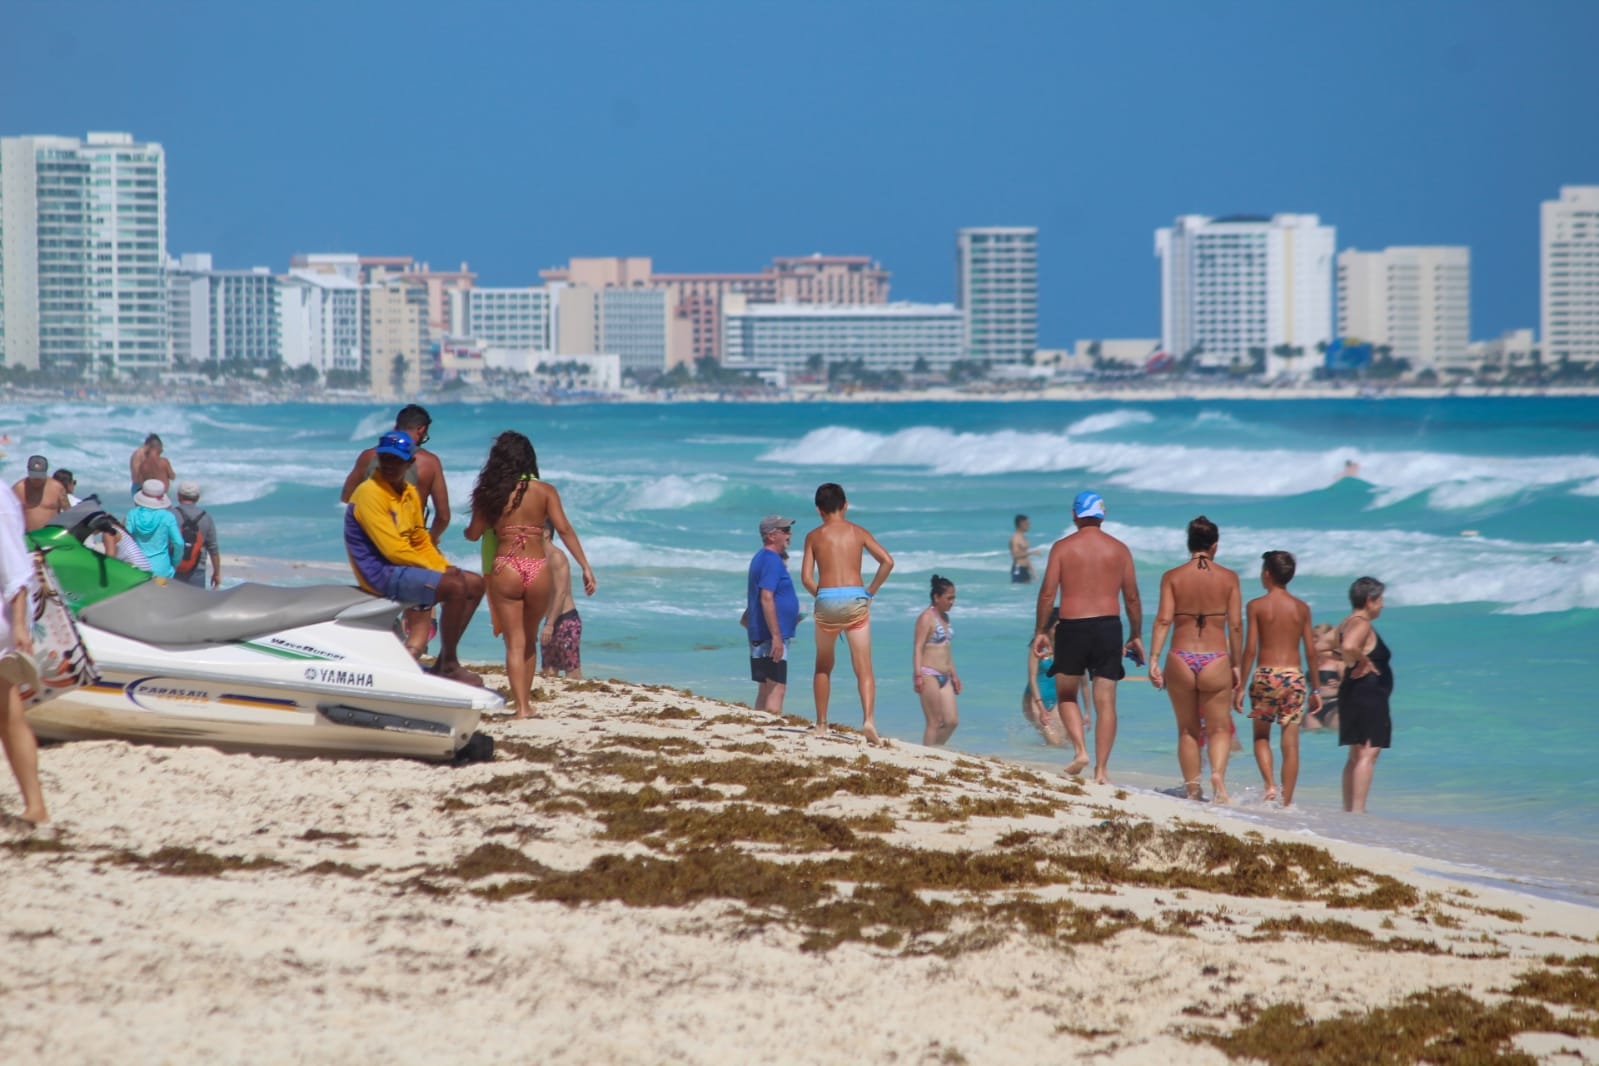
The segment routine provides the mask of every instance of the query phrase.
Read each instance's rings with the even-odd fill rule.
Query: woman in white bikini
[[[961,691],[961,682],[954,665],[952,651],[952,628],[948,615],[957,597],[953,581],[935,574],[931,580],[930,606],[917,617],[913,637],[913,685],[920,698],[926,721],[923,743],[930,746],[945,744],[958,726],[956,697]]]
[[[1209,749],[1214,802],[1228,803],[1224,776],[1234,737],[1231,716],[1233,691],[1240,686],[1241,640],[1241,590],[1236,572],[1213,562],[1219,541],[1218,527],[1202,515],[1190,522],[1187,533],[1190,561],[1162,575],[1159,602],[1150,649],[1149,678],[1156,689],[1167,688],[1178,726],[1178,758],[1188,798],[1203,800],[1199,774],[1201,742]],[[1169,629],[1173,645],[1162,671],[1160,654]]]
[[[544,523],[547,516],[581,569],[585,594],[594,594],[596,581],[554,486],[539,481],[536,454],[527,436],[508,430],[496,438],[471,495],[472,518],[464,536],[474,542],[492,529],[498,546],[487,578],[492,612],[506,643],[507,671],[517,719],[531,717],[531,683],[536,672],[537,634],[555,592],[547,566]]]

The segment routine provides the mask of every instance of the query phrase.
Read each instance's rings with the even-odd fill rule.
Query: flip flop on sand
[[[12,650],[0,655],[0,678],[14,686],[35,687],[39,681],[38,665],[33,655],[19,650]]]

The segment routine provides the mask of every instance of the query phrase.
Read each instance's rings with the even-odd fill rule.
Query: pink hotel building
[[[728,293],[742,294],[749,303],[850,304],[887,304],[890,273],[866,256],[824,256],[819,253],[808,256],[778,257],[759,273],[654,274],[650,257],[573,258],[566,266],[539,271],[545,283],[560,282],[595,288],[664,288],[679,320],[686,322],[692,336],[691,358],[723,357],[721,298]]]

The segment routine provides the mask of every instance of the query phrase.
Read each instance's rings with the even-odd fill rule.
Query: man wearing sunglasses
[[[431,417],[425,407],[411,403],[397,413],[394,429],[406,433],[415,444],[414,461],[407,470],[406,478],[414,486],[424,506],[424,514],[432,513],[427,530],[436,547],[451,520],[447,483],[439,457],[424,447],[429,438]],[[415,657],[425,653],[432,626],[432,608],[406,611],[406,646]],[[360,453],[344,483],[341,493],[341,503],[348,503],[356,488],[379,470],[376,447],[369,447]]]

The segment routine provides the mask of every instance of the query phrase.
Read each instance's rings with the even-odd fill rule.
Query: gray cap
[[[772,514],[764,517],[761,521],[759,527],[760,535],[764,537],[771,532],[782,529],[790,529],[794,524],[794,520],[780,515]]]
[[[199,484],[192,480],[184,480],[177,485],[177,494],[180,499],[188,499],[197,500],[201,494],[201,489]]]

